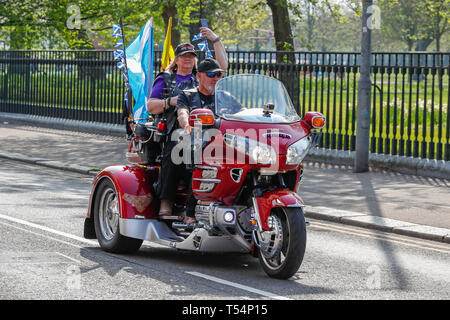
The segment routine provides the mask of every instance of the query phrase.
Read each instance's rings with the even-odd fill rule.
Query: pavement
[[[435,178],[404,174],[387,170],[373,169],[365,173],[353,173],[350,165],[328,164],[320,161],[306,160],[304,164],[304,175],[299,193],[305,202],[305,217],[324,220],[424,239],[450,243],[450,179]],[[88,133],[0,121],[0,157],[17,161],[23,161],[60,170],[66,170],[94,176],[103,168],[110,165],[126,163],[125,155],[127,144],[125,137],[109,132]]]

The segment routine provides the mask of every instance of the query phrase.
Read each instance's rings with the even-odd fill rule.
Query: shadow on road
[[[401,290],[408,290],[408,280],[406,275],[397,257],[393,245],[388,241],[384,241],[379,238],[384,236],[380,235],[377,239],[377,243],[384,253],[392,268],[393,278],[397,280],[398,284],[398,288]],[[360,190],[365,194],[367,199],[366,202],[371,215],[373,216],[384,217],[378,201],[373,201],[373,199],[377,200],[374,188],[371,179],[371,173],[355,173],[360,181]]]
[[[268,277],[260,267],[258,259],[254,258],[247,254],[230,254],[202,253],[175,250],[170,248],[159,248],[144,246],[134,255],[120,255],[108,253],[96,248],[84,248],[80,249],[81,256],[93,262],[95,266],[80,269],[84,274],[100,268],[112,278],[118,273],[122,271],[141,277],[165,283],[173,289],[166,295],[178,297],[198,295],[217,295],[218,297],[230,295],[235,289],[225,292],[219,288],[217,283],[202,279],[195,281],[184,271],[196,271],[211,275],[252,287],[256,287],[253,283],[258,282],[257,288],[266,291],[272,291],[274,287],[282,285],[283,292],[278,293],[282,296],[299,295],[332,294],[336,292],[327,288],[304,285],[299,282],[303,276],[304,272],[300,271],[291,279],[296,281],[277,280]]]

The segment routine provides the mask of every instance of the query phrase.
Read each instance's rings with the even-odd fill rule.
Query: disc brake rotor
[[[264,231],[259,234],[260,246],[260,250],[263,255],[266,259],[270,259],[277,255],[281,251],[283,242],[283,232],[282,225],[280,220],[277,216],[271,215],[268,219],[268,224],[272,227],[270,231]]]

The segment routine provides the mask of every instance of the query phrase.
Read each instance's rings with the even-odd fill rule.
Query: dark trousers
[[[178,186],[181,180],[184,180],[187,185],[189,192],[188,199],[186,205],[186,215],[190,217],[195,217],[195,207],[197,203],[192,191],[192,171],[187,169],[184,163],[176,165],[172,161],[171,156],[171,152],[176,142],[170,141],[165,146],[161,163],[158,185],[158,195],[161,200],[168,200],[175,203],[176,194]]]

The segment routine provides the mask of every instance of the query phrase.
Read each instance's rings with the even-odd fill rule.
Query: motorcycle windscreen
[[[296,112],[287,91],[281,81],[271,77],[251,74],[246,74],[242,75],[236,75],[223,78],[216,84],[215,105],[217,115],[229,120],[264,123],[291,123],[300,121],[300,118]]]

